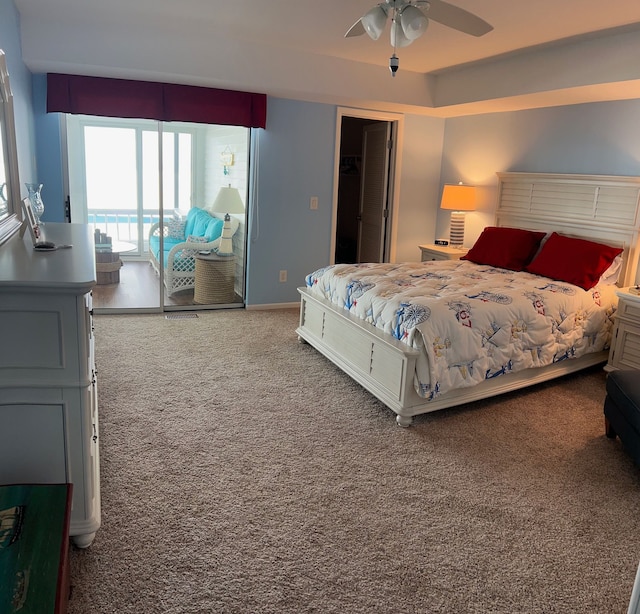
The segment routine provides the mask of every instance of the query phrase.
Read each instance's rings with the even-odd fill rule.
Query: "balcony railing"
[[[148,235],[151,225],[159,220],[159,210],[145,210],[141,217],[137,210],[117,209],[88,209],[88,224],[93,229],[97,229],[109,236],[115,241],[126,241],[137,245],[136,254],[145,254],[148,250]],[[143,225],[140,229],[140,220]]]

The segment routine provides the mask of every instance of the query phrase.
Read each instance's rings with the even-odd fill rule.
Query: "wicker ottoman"
[[[234,287],[235,283],[235,256],[219,256],[215,254],[197,254],[195,262],[195,279],[194,302],[198,304],[210,304],[231,303],[235,301]]]

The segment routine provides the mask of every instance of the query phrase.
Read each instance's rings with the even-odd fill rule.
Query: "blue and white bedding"
[[[516,272],[459,260],[396,264],[344,264],[327,266],[306,276],[306,284],[311,293],[322,297],[420,351],[415,381],[417,394],[430,400],[453,389],[475,385],[481,381],[524,369],[572,359],[608,348],[617,301],[615,285],[598,285],[587,291],[577,286],[522,272]]]

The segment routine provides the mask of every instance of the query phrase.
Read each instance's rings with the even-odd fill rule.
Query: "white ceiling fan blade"
[[[482,36],[493,30],[493,26],[475,15],[465,10],[450,4],[442,0],[428,0],[428,4],[427,17],[444,25],[476,37]]]
[[[344,37],[352,37],[359,36],[366,33],[366,31],[360,19],[358,19],[345,34]]]

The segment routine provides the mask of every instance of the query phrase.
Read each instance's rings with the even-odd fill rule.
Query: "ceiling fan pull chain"
[[[393,34],[394,29],[397,27],[396,21],[397,15],[397,9],[394,5],[394,12],[392,20],[392,36],[393,53],[389,60],[389,67],[392,77],[396,77],[395,76],[399,68],[399,59],[396,55],[396,40]]]

